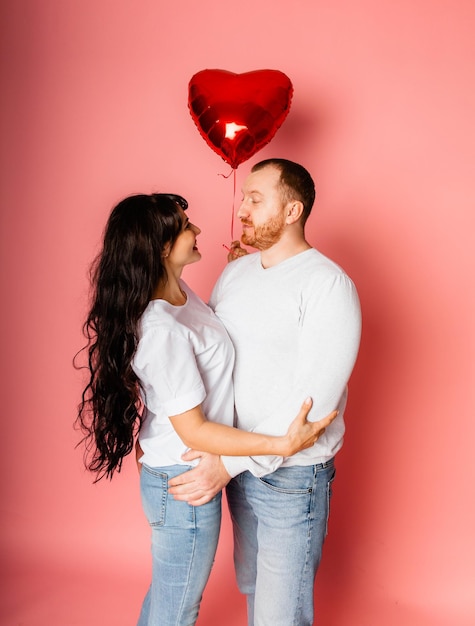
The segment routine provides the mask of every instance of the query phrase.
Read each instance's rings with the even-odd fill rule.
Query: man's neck
[[[263,268],[266,269],[274,266],[294,256],[311,248],[312,247],[303,237],[293,238],[284,238],[284,237],[268,249],[261,251],[261,263]]]

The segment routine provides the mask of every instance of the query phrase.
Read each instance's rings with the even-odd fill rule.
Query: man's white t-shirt
[[[234,387],[237,427],[245,430],[276,435],[284,434],[293,418],[297,416],[303,402],[309,395],[313,400],[313,407],[309,415],[310,420],[321,419],[335,409],[339,409],[339,415],[315,445],[288,458],[267,456],[249,457],[221,457],[229,474],[234,476],[246,469],[258,477],[270,473],[282,466],[318,464],[330,460],[342,446],[345,427],[343,417],[347,394],[347,384],[357,356],[361,329],[361,314],[358,296],[353,282],[337,264],[312,248],[267,269],[262,268],[260,253],[249,254],[228,264],[219,278],[211,296],[210,305],[226,327],[235,349]]]

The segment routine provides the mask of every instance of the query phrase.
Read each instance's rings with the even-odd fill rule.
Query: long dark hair
[[[92,304],[83,329],[88,344],[75,356],[75,368],[79,354],[86,352],[89,380],[83,392],[75,424],[85,434],[80,443],[85,443],[85,464],[88,470],[97,474],[96,481],[104,477],[112,478],[115,471],[120,471],[124,457],[133,450],[135,436],[142,424],[140,392],[140,384],[131,366],[138,342],[138,323],[160,281],[167,279],[163,259],[165,245],[173,246],[182,228],[178,205],[186,210],[187,202],[183,197],[172,194],[140,194],[125,198],[112,211],[104,231],[103,248],[91,267]]]

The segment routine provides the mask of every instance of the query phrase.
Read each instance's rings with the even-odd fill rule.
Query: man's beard
[[[258,226],[254,226],[248,222],[244,221],[243,223],[253,227],[252,233],[244,232],[241,238],[242,243],[260,250],[265,250],[269,248],[279,241],[285,228],[285,216],[283,212],[277,217],[271,218],[264,224]]]

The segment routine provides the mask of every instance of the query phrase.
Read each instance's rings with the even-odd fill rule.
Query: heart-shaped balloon
[[[200,133],[210,147],[235,169],[269,142],[285,119],[289,111],[293,90],[292,84],[288,77],[280,71],[267,69],[238,74],[218,69],[207,69],[199,72],[192,77],[189,84],[189,98],[188,103],[191,115]]]

